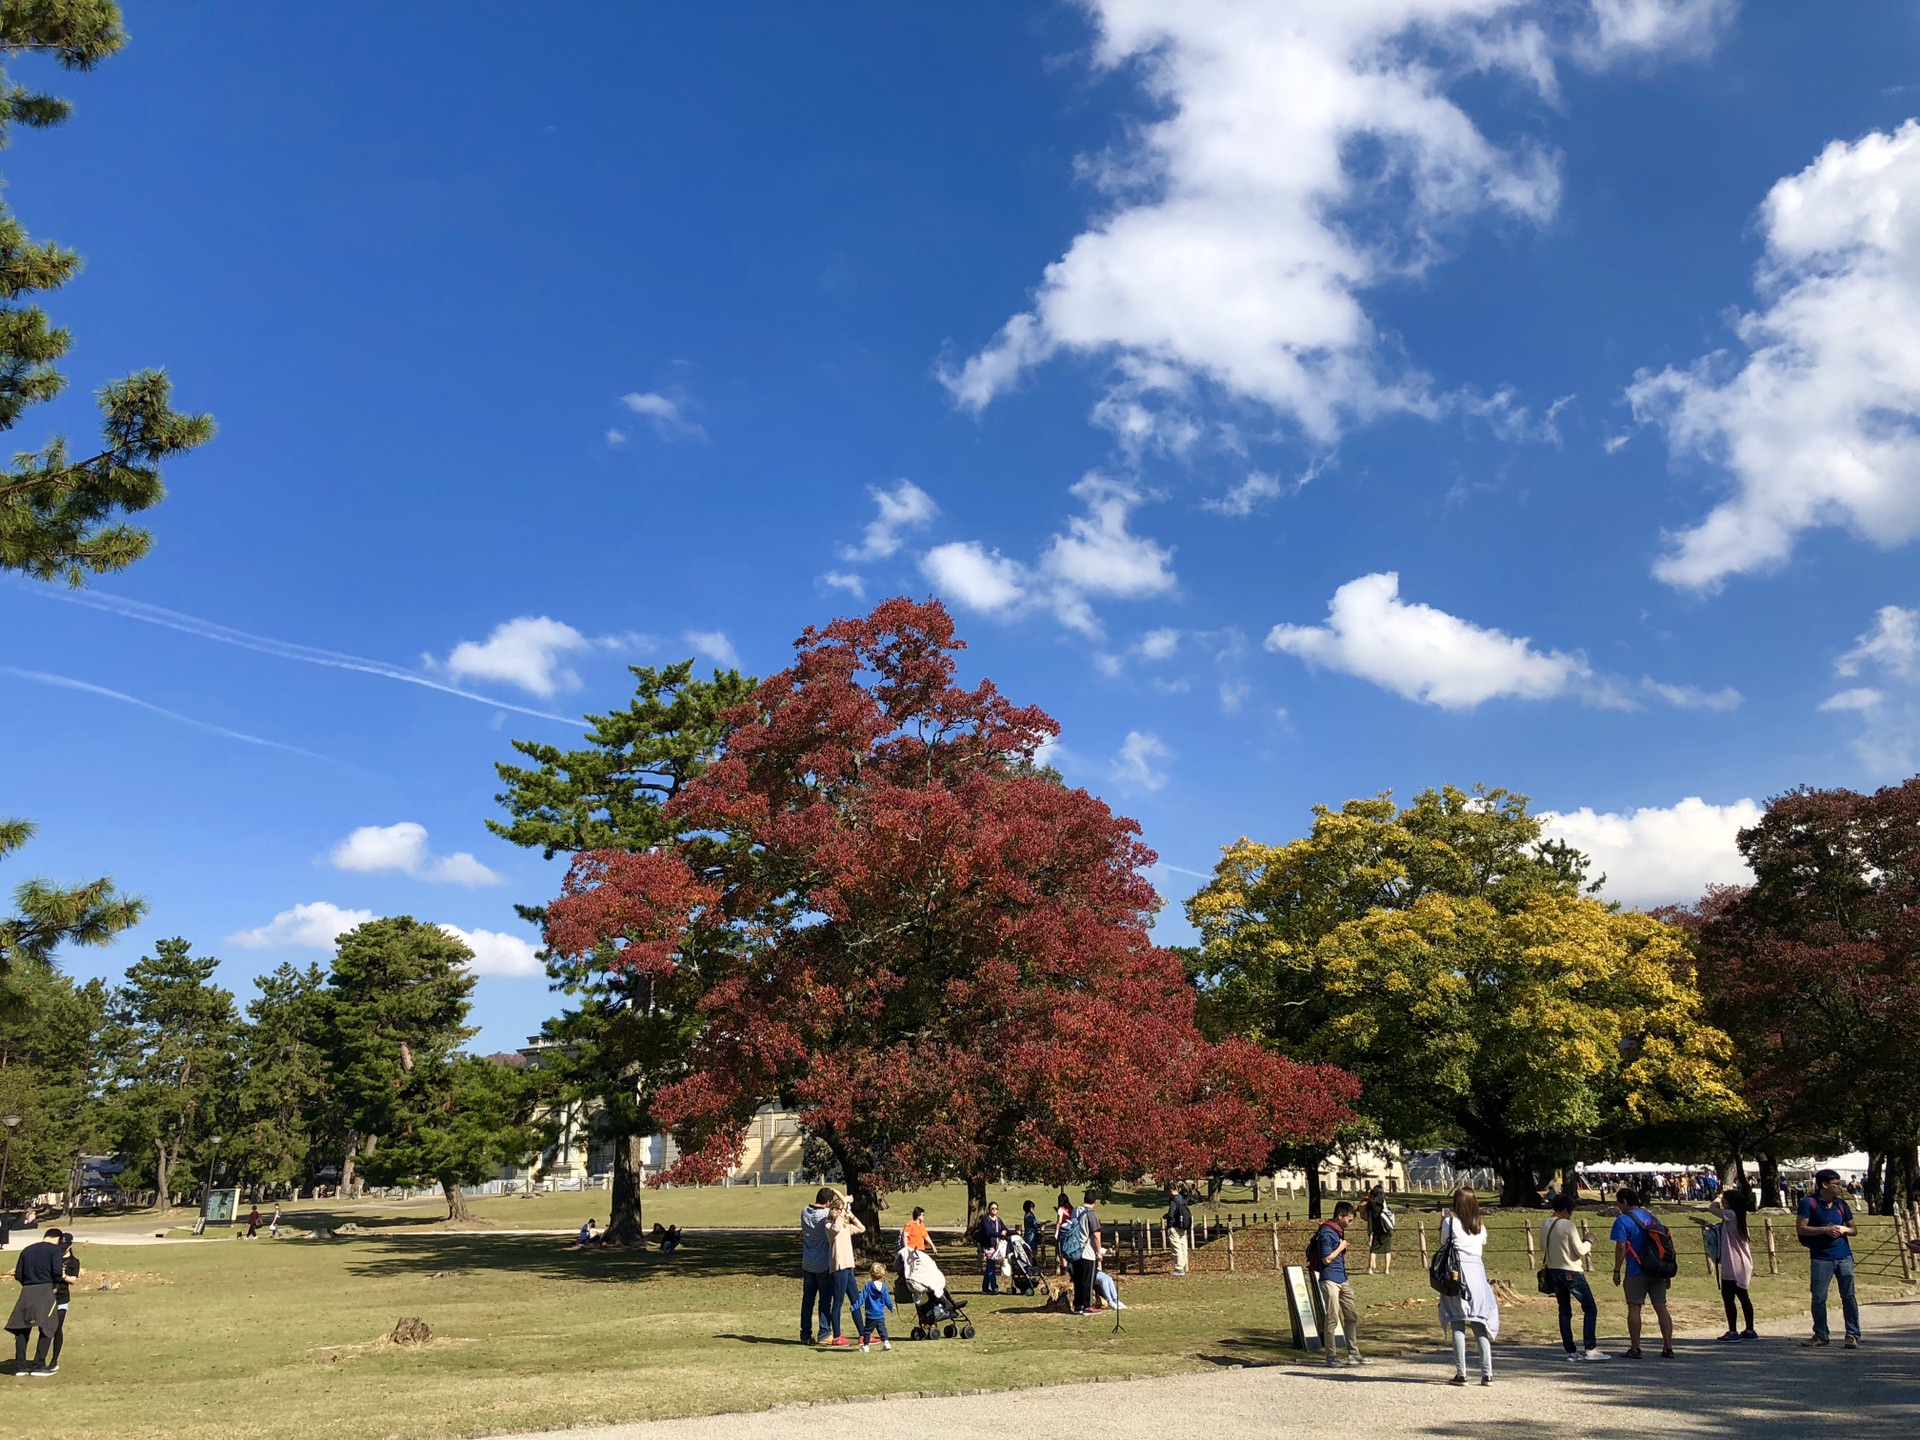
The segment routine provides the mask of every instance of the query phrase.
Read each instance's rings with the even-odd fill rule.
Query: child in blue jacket
[[[872,1333],[877,1332],[882,1342],[882,1349],[888,1351],[892,1349],[886,1321],[886,1313],[896,1307],[885,1279],[885,1266],[876,1262],[871,1269],[871,1280],[860,1292],[854,1308],[854,1316],[861,1338],[860,1350],[865,1353],[869,1350]]]

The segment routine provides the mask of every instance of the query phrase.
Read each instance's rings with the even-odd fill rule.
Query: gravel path
[[[1026,1440],[1246,1440],[1250,1437],[1472,1437],[1476,1440],[1529,1440],[1556,1432],[1591,1440],[1643,1440],[1648,1435],[1703,1437],[1912,1437],[1920,1433],[1920,1300],[1866,1306],[1866,1343],[1860,1351],[1799,1349],[1803,1328],[1776,1321],[1761,1341],[1722,1347],[1706,1331],[1682,1336],[1676,1360],[1577,1365],[1561,1361],[1558,1349],[1500,1349],[1493,1387],[1450,1388],[1451,1356],[1381,1361],[1359,1370],[1287,1366],[933,1398],[889,1398],[568,1431],[568,1440],[755,1440],[850,1433]],[[861,1362],[881,1365],[896,1358],[877,1354]]]

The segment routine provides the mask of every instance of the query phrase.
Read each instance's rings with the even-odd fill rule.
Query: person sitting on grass
[[[581,1227],[576,1238],[577,1245],[584,1246],[594,1243],[596,1236],[596,1221],[590,1217]]]
[[[1116,1279],[1102,1268],[1094,1272],[1095,1309],[1110,1308],[1117,1311],[1124,1311],[1129,1307],[1119,1299]]]
[[[885,1279],[885,1266],[877,1262],[871,1265],[869,1281],[859,1294],[855,1307],[855,1321],[861,1337],[860,1349],[863,1354],[869,1351],[872,1335],[877,1332],[884,1352],[892,1349],[885,1314],[896,1307]]]

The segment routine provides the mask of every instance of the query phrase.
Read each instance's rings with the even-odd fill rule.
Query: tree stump
[[[418,1317],[402,1317],[396,1324],[390,1336],[393,1343],[401,1345],[411,1345],[427,1343],[430,1338],[430,1329],[426,1322]]]

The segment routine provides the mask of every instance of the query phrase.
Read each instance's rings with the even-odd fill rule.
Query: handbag
[[[1543,1263],[1536,1274],[1537,1292],[1542,1295],[1558,1295],[1558,1285],[1554,1277],[1554,1272]],[[1548,1231],[1548,1245],[1550,1246],[1553,1230],[1550,1224]]]
[[[1441,1245],[1434,1256],[1429,1268],[1429,1283],[1431,1288],[1443,1297],[1456,1298],[1464,1293],[1464,1283],[1461,1274],[1453,1241],[1450,1236]]]

